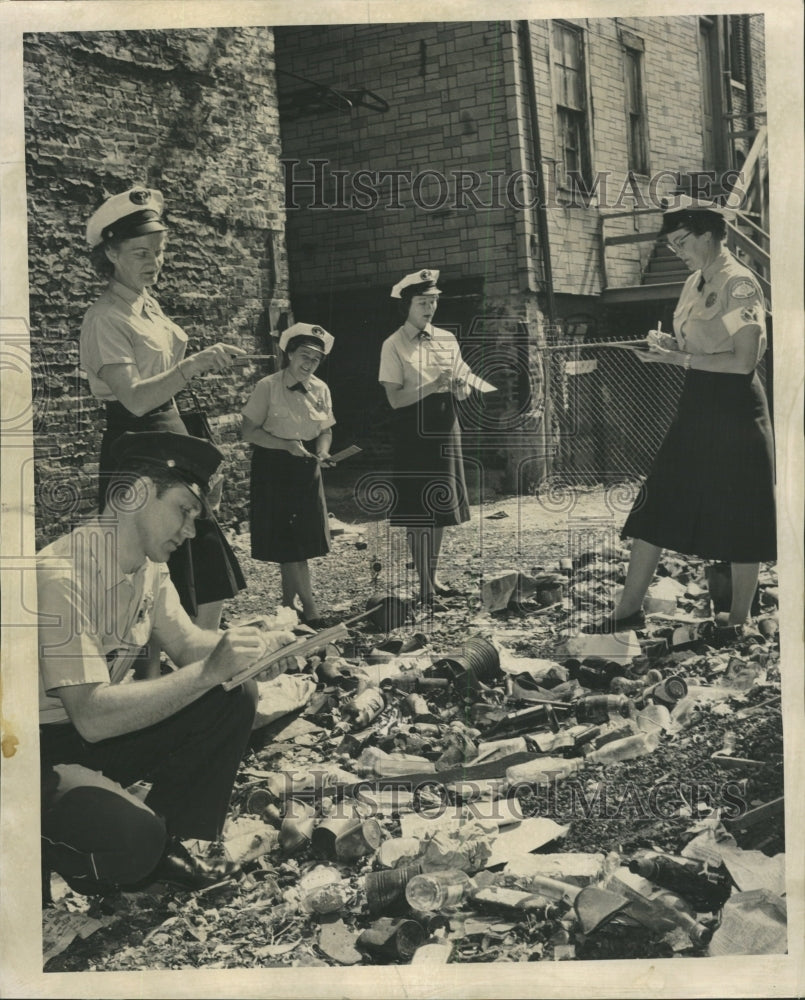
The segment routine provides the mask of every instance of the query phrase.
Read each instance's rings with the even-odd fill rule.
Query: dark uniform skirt
[[[195,522],[196,536],[186,542],[171,555],[168,564],[169,572],[182,604],[189,615],[196,616],[199,605],[221,601],[233,597],[247,585],[236,557],[214,516],[199,516]],[[113,402],[106,405],[106,428],[102,441],[99,468],[99,509],[103,508],[109,480],[116,467],[111,452],[112,444],[125,432],[170,432],[187,435],[187,430],[176,408],[169,402],[139,417],[131,413],[121,403]]]
[[[257,559],[280,563],[296,562],[328,554],[330,541],[327,512],[320,467],[316,460],[294,456],[285,451],[253,445],[252,455],[250,497],[251,555]]]
[[[455,414],[452,393],[435,393],[425,397],[417,404],[393,410],[394,471],[392,475],[394,502],[389,514],[390,524],[410,527],[441,527],[459,524],[469,520],[469,510],[463,464],[460,426]]]
[[[622,537],[634,537],[670,550],[725,562],[764,562],[776,559],[776,541],[773,440],[767,400],[757,374],[739,375],[701,372],[688,370],[676,417],[661,446],[648,477],[623,528]]]

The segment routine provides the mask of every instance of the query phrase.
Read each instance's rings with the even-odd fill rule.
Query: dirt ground
[[[522,788],[517,792],[524,817],[551,817],[568,829],[542,852],[581,852],[614,863],[649,848],[677,855],[708,820],[739,816],[783,796],[782,727],[779,701],[779,649],[774,629],[777,595],[774,567],[762,567],[759,613],[768,634],[760,634],[757,620],[722,649],[697,640],[678,650],[668,647],[668,620],[650,618],[640,657],[626,669],[627,678],[651,668],[723,694],[697,705],[684,726],[664,734],[653,753],[607,766],[585,760],[572,779]],[[421,634],[433,659],[460,648],[470,634],[494,638],[510,656],[568,662],[561,643],[581,620],[607,610],[623,578],[628,552],[618,533],[634,492],[627,485],[605,490],[601,486],[520,498],[501,496],[473,508],[470,522],[445,531],[440,575],[462,593],[445,601],[446,609],[385,634],[365,622],[351,630],[351,641],[343,650],[348,670],[359,671],[379,646]],[[299,880],[324,863],[307,849],[293,855],[276,847],[244,864],[242,873],[218,890],[194,895],[156,885],[148,891],[92,900],[77,896],[54,876],[55,905],[45,912],[46,927],[55,914],[90,920],[91,931],[48,959],[46,971],[275,967],[390,963],[408,960],[351,947],[377,917],[367,912],[364,877],[379,866],[374,854],[338,866],[348,896],[340,912],[325,917],[299,908]],[[232,797],[233,818],[270,821],[269,813],[255,814],[250,796],[274,772],[312,773],[325,763],[360,778],[360,755],[368,745],[395,751],[415,742],[400,693],[386,697],[386,709],[357,738],[344,707],[354,688],[319,683],[317,712],[293,714],[256,731]],[[426,927],[432,939],[450,943],[453,962],[524,961],[706,955],[686,935],[612,923],[586,935],[571,920],[485,919],[459,911]],[[329,556],[311,562],[314,584],[327,626],[340,622],[384,594],[411,595],[414,585],[401,531],[362,516],[348,488],[328,484],[333,539]],[[471,723],[478,705],[515,711],[527,704],[505,695],[503,680],[473,691],[441,690],[427,700],[439,733],[430,745],[430,759],[438,759],[458,731],[479,738]],[[249,558],[247,524],[232,539],[248,580],[248,588],[224,608],[227,621],[275,612],[279,590],[278,568]],[[564,573],[560,599],[547,603],[534,593],[492,615],[481,603],[482,585],[511,569],[536,578]],[[704,562],[667,555],[659,572],[684,583],[678,614],[704,622],[711,614]],[[773,857],[785,851],[783,816],[777,808],[760,825],[743,828],[736,819],[729,828],[739,847]],[[384,841],[399,837],[403,816],[392,810],[378,815]],[[718,758],[728,733],[737,763],[727,769]],[[740,668],[752,676],[727,689],[721,685]],[[345,954],[332,944],[333,934],[350,943]],[[324,814],[332,805],[325,796],[313,805]],[[662,788],[666,796],[660,809],[651,794]],[[273,817],[279,816],[286,804],[275,798]],[[293,730],[304,719],[313,728]]]

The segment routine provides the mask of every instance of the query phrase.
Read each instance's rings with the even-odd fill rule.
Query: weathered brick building
[[[32,341],[39,408],[35,429],[40,537],[50,537],[92,502],[101,415],[77,369],[77,340],[82,314],[101,288],[84,251],[85,218],[102,197],[139,180],[164,190],[170,215],[169,258],[157,292],[167,312],[187,329],[193,348],[230,338],[263,353],[288,318],[322,323],[338,340],[322,372],[332,388],[337,421],[335,447],[360,442],[365,468],[381,468],[387,460],[387,405],[376,380],[381,342],[399,323],[389,288],[402,274],[424,265],[441,268],[438,323],[457,332],[467,359],[501,391],[465,407],[465,454],[473,483],[525,489],[544,479],[560,459],[571,467],[619,472],[619,446],[632,448],[624,473],[640,472],[653,447],[635,436],[658,393],[652,381],[619,392],[618,378],[544,349],[553,342],[639,336],[660,319],[667,330],[683,277],[653,239],[659,223],[658,199],[682,185],[713,193],[726,172],[752,160],[765,105],[763,15],[583,19],[519,22],[447,22],[28,35],[25,47]],[[247,456],[237,437],[238,412],[261,367],[198,382],[228,452],[229,472],[222,517],[227,524],[246,517]],[[763,185],[752,217],[764,228]]]
[[[91,32],[28,35],[24,44],[31,334],[37,407],[34,429],[39,540],[57,535],[74,516],[93,507],[103,412],[90,395],[78,367],[78,339],[83,313],[104,287],[88,260],[84,233],[87,217],[102,199],[140,181],[164,191],[170,229],[166,264],[156,292],[167,314],[187,330],[191,351],[223,339],[241,343],[261,353],[270,347],[270,334],[289,307],[278,118],[273,65],[273,36],[270,27],[174,31]],[[197,380],[198,396],[209,409],[229,456],[226,520],[246,517],[247,448],[240,444],[236,417],[252,383],[264,371],[240,367],[238,372]],[[192,408],[192,400],[179,398],[180,405]]]
[[[323,323],[339,337],[329,374],[341,420],[382,464],[383,411],[374,382],[381,341],[398,324],[388,290],[401,274],[423,265],[442,268],[438,323],[453,328],[479,370],[502,388],[465,421],[465,451],[492,481],[503,472],[508,488],[526,489],[550,473],[557,454],[571,442],[589,466],[614,462],[600,433],[606,410],[618,409],[620,424],[609,437],[624,441],[645,418],[657,391],[651,381],[669,375],[655,370],[638,390],[620,393],[590,377],[590,368],[557,365],[543,348],[551,339],[641,336],[660,319],[667,330],[684,275],[672,271],[655,241],[661,197],[685,186],[719,194],[724,173],[743,164],[765,107],[762,15],[711,18],[693,16],[549,21],[393,24],[277,28],[277,60],[288,209],[287,235],[293,305],[300,316]],[[624,468],[624,472],[642,472],[655,446],[647,440]],[[675,385],[670,386],[665,416],[671,414]]]

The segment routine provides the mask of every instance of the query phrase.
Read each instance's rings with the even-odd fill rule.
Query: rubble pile
[[[427,622],[410,618],[389,632],[368,616],[349,628],[349,635],[298,659],[297,671],[260,684],[259,723],[233,795],[231,817],[219,843],[186,845],[233,873],[218,886],[191,896],[146,894],[86,904],[108,925],[148,911],[156,926],[110,953],[95,954],[90,967],[97,969],[405,964],[781,953],[786,950],[782,743],[776,577],[764,573],[752,621],[742,629],[716,627],[712,617],[724,608],[723,573],[690,558],[666,558],[646,600],[647,628],[617,635],[589,635],[580,628],[613,605],[613,587],[624,577],[624,553],[613,549],[525,571],[509,570],[479,581],[479,599],[458,598]],[[57,904],[82,909],[68,891]]]

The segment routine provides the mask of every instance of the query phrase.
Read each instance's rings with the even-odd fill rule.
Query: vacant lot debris
[[[776,575],[768,569],[761,575],[757,617],[742,629],[720,629],[713,620],[724,601],[725,575],[692,558],[666,557],[646,599],[647,627],[613,635],[585,634],[581,628],[610,610],[629,552],[613,547],[566,557],[559,542],[545,565],[508,568],[487,552],[482,580],[478,552],[457,534],[445,556],[457,581],[462,566],[470,587],[444,599],[446,610],[411,620],[408,593],[356,593],[361,555],[354,538],[367,541],[375,587],[379,572],[372,526],[344,526],[334,543],[343,558],[326,562],[340,613],[326,628],[383,602],[383,615],[361,617],[342,639],[310,646],[293,671],[260,684],[259,724],[235,786],[229,820],[219,843],[192,845],[195,851],[228,867],[229,883],[222,892],[124,895],[125,904],[84,900],[61,884],[45,919],[48,970],[406,964],[784,953],[786,946],[783,786]],[[244,620],[259,613],[254,592],[243,592],[238,609]],[[287,608],[269,621],[285,630],[299,624]]]

